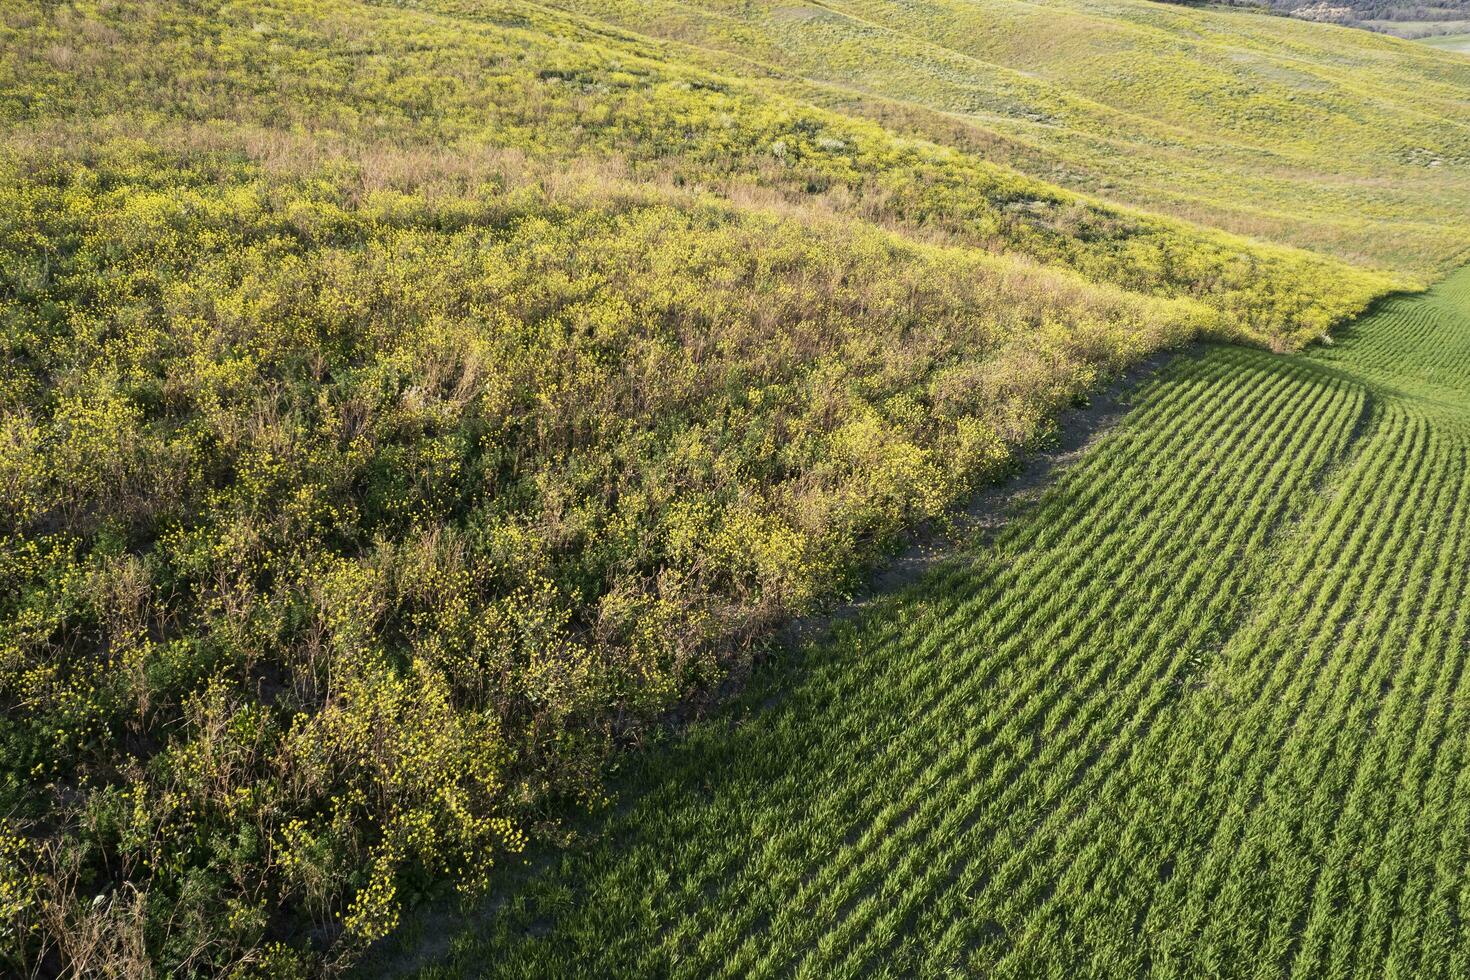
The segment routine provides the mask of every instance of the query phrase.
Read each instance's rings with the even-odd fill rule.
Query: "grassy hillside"
[[[1463,869],[1470,856],[1467,540],[1470,529],[1470,272],[1420,297],[1394,300],[1349,328],[1333,348],[1286,359],[1228,346],[1178,361],[1139,389],[1130,414],[1000,531],[818,643],[776,662],[742,698],[679,742],[631,761],[624,810],[609,818],[596,845],[527,876],[483,929],[457,938],[453,956],[418,973],[423,979],[465,976],[1139,976],[1460,977],[1470,968]]]
[[[1203,10],[1141,0],[967,0],[797,0],[776,5],[719,0],[557,0],[556,4],[686,44],[692,59],[802,80],[808,97],[969,146],[1048,181],[1247,234],[1425,277],[1444,272],[1470,250],[1462,216],[1470,209],[1470,124],[1466,112],[1470,66],[1394,39],[1243,11]],[[475,0],[431,0],[436,9],[480,10]]]
[[[529,841],[561,840],[566,814],[598,806],[607,753],[747,664],[750,647],[785,618],[837,598],[905,532],[997,477],[1096,381],[1158,350],[1203,336],[1295,350],[1460,247],[1446,224],[1373,218],[1388,198],[1324,198],[1342,227],[1376,230],[1417,257],[1369,264],[1104,202],[1006,167],[1008,143],[949,138],[921,108],[865,115],[809,85],[537,3],[390,6],[348,0],[0,5],[0,14],[0,774],[0,961],[8,971],[288,975],[334,968],[395,928],[402,905],[446,883],[480,895]],[[1429,111],[1378,118],[1380,151],[1414,138]],[[1428,108],[1459,96],[1455,59],[1441,80],[1419,86]],[[1452,207],[1458,156],[1433,171]],[[1459,131],[1430,119],[1424,130],[1438,153]],[[1160,94],[1188,80],[1161,60]]]

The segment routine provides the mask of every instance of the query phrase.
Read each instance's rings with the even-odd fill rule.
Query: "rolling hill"
[[[1470,966],[1463,867],[1470,854],[1465,549],[1470,481],[1470,273],[1461,272],[1423,296],[1393,300],[1349,327],[1335,346],[1288,358],[1224,345],[1179,358],[1132,389],[1128,413],[1037,494],[1018,495],[999,529],[970,536],[945,563],[767,669],[743,696],[684,736],[632,760],[620,787],[629,805],[606,817],[591,845],[510,885],[493,920],[454,937],[451,955],[413,974],[425,980],[464,976],[1136,976],[1461,977]]]
[[[560,0],[561,5],[677,42],[681,53],[729,71],[768,73],[813,99],[980,151],[1042,179],[1108,199],[1421,277],[1444,274],[1467,255],[1463,216],[1470,203],[1470,135],[1465,112],[1470,66],[1401,41],[1232,10],[1184,8],[1141,0],[1035,2],[1031,0],[927,0],[898,4],[872,0],[827,0],[776,4],[690,0],[621,3],[614,0]],[[471,13],[482,8],[462,1],[445,8]]]
[[[1423,285],[1465,257],[1470,78],[1462,58],[1372,35],[1249,15],[1130,2],[811,4],[376,3],[353,0],[110,2],[0,6],[0,730],[0,961],[7,970],[63,975],[306,975],[339,971],[396,929],[404,908],[453,886],[470,898],[498,890],[525,850],[567,841],[571,818],[603,808],[607,761],[738,681],[781,623],[838,601],[920,524],[937,522],[1051,436],[1057,414],[1144,357],[1195,341],[1248,344],[1200,362],[1222,386],[1305,363],[1265,353],[1300,351],[1392,292]],[[1228,469],[1217,493],[1252,492],[1285,417],[1326,433],[1280,471],[1309,485],[1354,430],[1352,384],[1216,390],[1266,457]],[[1161,670],[1172,652],[1138,647]]]

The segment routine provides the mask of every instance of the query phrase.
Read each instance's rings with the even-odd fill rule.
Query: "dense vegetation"
[[[1291,350],[1458,253],[1464,229],[1415,216],[1400,226],[1373,195],[1316,200],[1360,247],[1313,251],[1241,237],[1085,197],[988,160],[972,129],[944,132],[921,105],[902,120],[842,111],[805,84],[527,2],[427,10],[349,0],[103,3],[0,5],[0,852],[0,962],[7,971],[285,975],[337,967],[394,928],[404,903],[447,882],[478,895],[530,841],[555,842],[567,813],[599,806],[606,753],[746,663],[750,646],[784,618],[840,596],[904,532],[1000,474],[1065,405],[1141,355],[1203,336]],[[1450,68],[1417,102],[1448,201],[1459,191],[1458,129],[1434,116],[1461,84]],[[1390,125],[1382,145],[1420,139]],[[1347,264],[1372,251],[1384,270]]]
[[[1396,269],[1423,280],[1445,274],[1470,254],[1470,235],[1461,216],[1470,211],[1470,126],[1464,111],[1470,64],[1400,40],[1237,10],[1200,10],[1140,0],[803,0],[773,4],[727,0],[553,0],[558,5],[669,39],[688,60],[750,74],[767,73],[789,92],[929,138],[966,146],[1049,182],[1244,234],[1321,251],[1355,262]],[[425,0],[440,10],[481,11],[494,6],[472,0]]]
[[[454,976],[1246,976],[1455,978],[1470,972],[1465,867],[1470,857],[1470,644],[1470,566],[1470,271],[1425,296],[1391,301],[1312,356],[1278,357],[1230,346],[1179,359],[1135,392],[1131,413],[990,539],[974,538],[954,560],[760,674],[744,696],[673,744],[630,760],[627,801],[595,845],[527,875],[480,934],[461,935],[450,960],[421,970],[424,979]]]
[[[1470,4],[1462,0],[1441,0],[1430,4],[1396,2],[1392,0],[1269,0],[1271,9],[1304,18],[1378,30],[1401,37],[1412,38],[1450,34],[1470,28]]]

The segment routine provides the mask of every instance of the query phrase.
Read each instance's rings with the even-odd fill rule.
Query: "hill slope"
[[[719,0],[556,0],[557,4],[690,45],[693,57],[713,64],[801,79],[808,97],[981,148],[988,155],[1055,183],[1235,231],[1424,276],[1444,273],[1470,251],[1462,215],[1470,211],[1470,127],[1466,97],[1470,66],[1398,40],[1241,11],[1192,9],[1140,0],[927,0],[898,4],[872,0],[796,0],[778,5]],[[432,0],[435,7],[469,12],[483,9],[471,0]],[[937,111],[941,117],[912,115],[912,106]]]
[[[997,478],[1099,379],[1155,351],[1205,336],[1294,350],[1461,248],[1457,232],[1379,189],[1311,199],[1340,237],[1264,240],[1104,201],[1017,171],[1054,150],[940,127],[917,100],[897,118],[709,49],[670,44],[597,19],[532,3],[397,5],[337,0],[205,1],[0,8],[0,355],[0,954],[7,969],[284,973],[339,965],[394,928],[405,900],[447,881],[481,894],[531,838],[558,840],[561,816],[597,804],[606,754],[738,669],[777,622],[839,596],[905,532]],[[1358,188],[1371,161],[1423,137],[1442,160],[1423,180],[1455,202],[1460,130],[1434,114],[1462,95],[1458,61],[1426,54],[1414,114],[1373,113],[1346,86],[1324,85],[1382,131],[1343,130],[1342,183]],[[1064,98],[1096,166],[1130,173],[1096,124],[1192,139],[1177,123],[1118,113],[1095,94]],[[1189,181],[1224,186],[1259,148],[1190,155]],[[1157,91],[1191,91],[1180,61],[1161,57]]]

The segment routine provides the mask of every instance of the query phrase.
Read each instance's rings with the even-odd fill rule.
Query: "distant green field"
[[[550,4],[671,41],[681,58],[776,81],[782,90],[967,147],[1061,186],[1255,237],[1304,247],[1367,265],[1393,268],[1433,280],[1465,259],[1467,240],[1462,216],[1470,207],[1470,135],[1459,90],[1470,78],[1470,67],[1394,37],[1237,10],[1208,9],[1140,0],[792,0],[776,4],[723,0],[550,0]],[[465,18],[499,9],[495,0],[423,0],[427,5]]]
[[[460,937],[449,960],[423,969],[421,977],[488,976],[1135,976],[1464,977],[1469,970],[1470,690],[1467,663],[1470,504],[1470,270],[1419,297],[1393,299],[1343,332],[1337,345],[1286,358],[1225,345],[1175,363],[1138,388],[1131,413],[997,534],[812,646],[779,657],[734,704],[675,744],[635,757],[599,841],[522,880],[487,926]]]
[[[1427,37],[1420,39],[1422,43],[1445,50],[1466,53],[1470,53],[1470,33],[1462,33]]]

